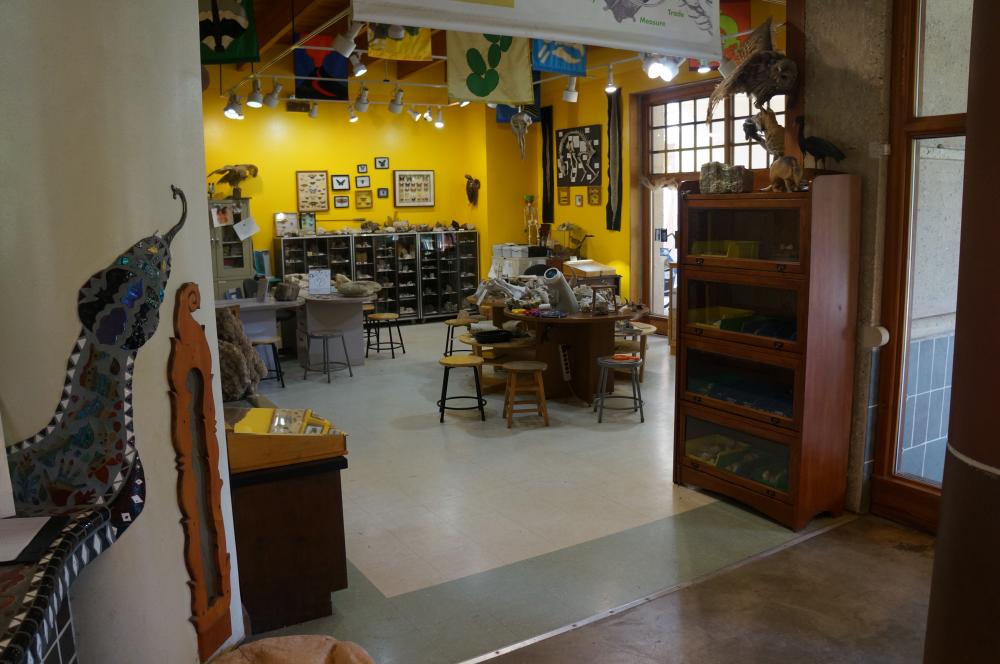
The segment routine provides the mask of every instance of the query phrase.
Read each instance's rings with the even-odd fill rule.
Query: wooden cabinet
[[[798,531],[820,512],[841,513],[845,494],[853,388],[857,294],[860,182],[854,175],[830,175],[814,178],[809,192],[706,195],[680,191],[680,280],[677,305],[678,331],[674,482],[696,485],[733,497]]]

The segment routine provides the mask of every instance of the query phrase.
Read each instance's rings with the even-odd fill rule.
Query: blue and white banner
[[[444,29],[451,31],[494,34],[582,44],[674,56],[719,60],[721,56],[719,21],[719,0],[423,0],[353,0],[354,20]]]
[[[574,76],[586,76],[587,72],[586,63],[586,47],[580,44],[536,39],[532,41],[532,68],[536,71],[541,71]]]

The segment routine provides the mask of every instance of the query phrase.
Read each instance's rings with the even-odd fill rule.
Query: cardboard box
[[[592,260],[577,260],[573,261],[564,261],[563,266],[564,272],[567,276],[584,277],[615,276],[616,272],[615,268]]]

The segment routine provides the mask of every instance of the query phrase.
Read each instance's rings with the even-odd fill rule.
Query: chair
[[[451,319],[445,321],[446,328],[446,338],[444,356],[451,356],[456,352],[470,352],[465,349],[460,349],[456,351],[454,347],[455,337],[455,330],[459,327],[463,327],[467,330],[471,330],[471,325],[473,321],[466,319]]]
[[[638,353],[642,361],[639,377],[641,383],[644,379],[644,374],[648,336],[657,332],[656,326],[647,323],[635,322],[630,322],[631,329],[627,329],[616,333],[615,350],[618,353]]]
[[[278,346],[281,342],[281,336],[273,336],[271,337],[249,338],[251,345],[255,350],[259,347],[265,346],[270,348],[272,360],[275,366],[275,370],[267,369],[267,375],[261,380],[278,380],[283,388],[285,388],[285,384],[282,366],[281,365],[278,350]]]
[[[547,363],[535,361],[512,361],[500,365],[507,374],[507,379],[503,415],[507,420],[507,428],[512,428],[513,414],[532,413],[542,416],[546,427],[550,426],[544,389],[543,373],[547,368]],[[534,398],[526,400],[518,400],[517,396],[524,393],[534,394]],[[532,408],[517,409],[516,405],[533,404]],[[526,374],[530,377],[528,382],[521,381],[519,377]]]
[[[366,359],[369,355],[369,351],[373,349],[378,353],[384,350],[390,351],[393,359],[395,358],[395,349],[400,348],[405,355],[405,346],[403,342],[399,321],[399,315],[395,313],[375,313],[368,316],[370,323],[374,328],[375,342],[369,335],[366,345]],[[381,333],[384,328],[388,334],[388,341],[382,341]],[[395,327],[398,339],[393,340],[393,327]]]
[[[594,411],[598,413],[598,424],[603,422],[603,409],[639,411],[640,415],[640,421],[644,423],[644,411],[639,376],[642,361],[640,357],[634,356],[630,359],[616,359],[612,356],[598,357],[598,365],[599,371],[597,391],[594,402]],[[612,393],[614,388],[608,391],[607,386],[612,371],[625,371],[629,373],[632,390],[632,395],[616,395]],[[604,405],[607,399],[622,399],[632,401],[631,406],[616,407]]]
[[[303,380],[307,379],[309,371],[326,373],[328,383],[332,382],[331,377],[331,371],[334,366],[339,370],[347,369],[350,377],[353,377],[353,370],[345,337],[343,331],[339,329],[315,329],[310,327],[309,302],[307,299],[305,316],[306,326],[305,332],[306,338],[305,357],[303,363]],[[344,356],[344,362],[330,360],[329,349],[329,341],[337,338],[341,340]],[[322,364],[319,368],[313,366],[311,360],[311,348],[313,340],[322,340]]]
[[[444,423],[445,410],[480,410],[481,420],[485,422],[485,409],[486,401],[482,396],[482,392],[479,373],[483,364],[483,358],[476,356],[445,356],[438,361],[444,368],[441,397],[437,403],[440,415],[440,422]],[[448,396],[448,386],[450,371],[456,368],[472,368],[474,375],[476,390],[476,396],[461,395],[457,396]],[[449,406],[448,402],[453,400],[475,400],[476,406]]]

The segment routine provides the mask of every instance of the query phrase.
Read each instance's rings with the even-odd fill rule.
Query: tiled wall
[[[911,341],[909,348],[904,427],[898,459],[900,473],[914,475],[936,482],[941,482],[946,449],[951,396],[951,382],[954,333]]]

